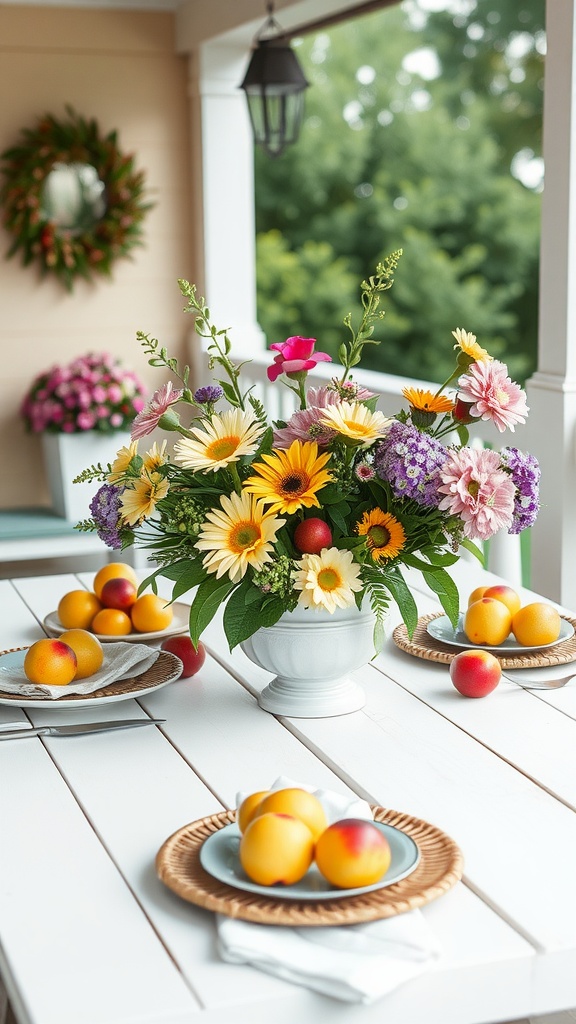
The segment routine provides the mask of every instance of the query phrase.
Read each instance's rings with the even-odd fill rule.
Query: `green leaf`
[[[197,648],[200,637],[203,631],[210,622],[218,609],[233,589],[237,586],[228,579],[220,579],[212,576],[199,585],[190,609],[189,624],[190,634],[193,644]]]
[[[407,629],[409,638],[412,637],[418,621],[418,613],[416,603],[412,594],[398,569],[385,575],[385,585],[389,590],[397,604]]]
[[[337,505],[330,505],[327,509],[328,516],[337,527],[345,534],[348,532],[348,525],[345,517],[350,511],[350,507],[346,502],[342,502]]]
[[[485,563],[485,557],[483,552],[474,542],[467,538],[462,538],[460,541],[460,546],[463,547],[475,556],[480,562],[484,567]]]
[[[443,568],[439,568],[431,572],[423,572],[423,578],[431,590],[436,593],[450,621],[455,629],[457,628],[459,613],[459,597],[458,590],[454,582],[448,573]]]
[[[259,593],[246,577],[242,583],[229,598],[224,611],[223,623],[230,650],[254,634],[259,628],[272,625],[278,621],[284,610],[283,602],[277,597],[261,594],[259,603],[253,603],[251,592]]]

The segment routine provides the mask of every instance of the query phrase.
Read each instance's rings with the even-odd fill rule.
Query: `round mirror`
[[[99,177],[96,168],[86,163],[67,163],[57,162],[47,176],[42,187],[41,198],[41,208],[45,218],[54,223],[56,227],[72,235],[77,236],[94,227],[102,218],[106,211],[105,186]]]

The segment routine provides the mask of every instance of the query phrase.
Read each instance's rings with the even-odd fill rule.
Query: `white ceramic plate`
[[[138,678],[138,687],[129,689],[126,693],[103,694],[99,696],[63,693],[62,697],[54,699],[50,697],[19,697],[13,694],[3,693],[1,689],[2,666],[8,666],[12,669],[22,667],[23,682],[25,679],[23,665],[27,649],[0,654],[0,705],[27,708],[42,708],[46,710],[59,710],[72,711],[144,696],[178,679],[182,671],[182,661],[170,652],[163,651],[160,656],[164,664],[164,671],[159,673],[158,662],[139,676],[131,676],[130,679]],[[117,685],[118,679],[115,683],[109,681],[108,686]]]
[[[419,850],[413,839],[394,827],[380,822],[373,823],[386,837],[390,845],[392,856],[390,868],[384,877],[372,885],[350,889],[333,888],[313,864],[302,880],[294,885],[261,886],[251,881],[244,872],[240,864],[238,852],[241,834],[236,823],[225,826],[207,838],[200,849],[200,861],[202,866],[210,875],[235,888],[277,898],[303,900],[333,899],[357,895],[389,886],[410,874],[418,865],[420,858]]]
[[[144,643],[159,639],[162,640],[166,638],[188,632],[189,624],[189,606],[177,602],[172,605],[173,613],[172,623],[164,630],[152,632],[136,632],[126,635],[107,635],[97,634],[100,641],[105,642],[129,642]],[[50,636],[59,636],[67,630],[60,622],[56,610],[47,615],[43,621],[43,626]]]
[[[427,632],[433,638],[449,646],[468,649],[480,647],[484,649],[505,653],[521,654],[528,651],[539,650],[552,647],[574,636],[574,626],[562,617],[560,634],[558,639],[548,644],[536,646],[525,646],[520,644],[514,639],[512,633],[502,644],[491,647],[485,645],[473,644],[467,637],[463,630],[463,615],[459,615],[458,630],[454,630],[448,616],[443,616],[431,620],[427,625]]]

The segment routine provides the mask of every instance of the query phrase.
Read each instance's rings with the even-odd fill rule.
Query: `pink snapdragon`
[[[524,423],[528,410],[525,391],[509,378],[505,364],[496,360],[491,361],[481,360],[471,364],[467,372],[459,378],[458,400],[470,404],[470,416],[492,421],[501,433],[508,427],[513,433],[516,423]]]
[[[283,343],[272,344],[270,348],[278,352],[273,363],[267,370],[268,379],[273,382],[283,373],[289,375],[304,372],[313,369],[318,362],[325,361],[332,361],[328,354],[322,352],[314,353],[315,339],[294,336],[289,338]]]
[[[441,483],[438,488],[439,493],[444,495],[439,504],[438,508],[460,517],[464,524],[464,535],[472,540],[487,540],[501,529],[508,529],[512,523],[516,488],[508,473],[503,470],[499,452],[488,449],[463,448],[454,452],[440,469]]]
[[[155,392],[147,407],[134,418],[131,433],[132,442],[151,433],[156,428],[161,417],[175,404],[182,398],[183,389],[175,389],[170,380]]]

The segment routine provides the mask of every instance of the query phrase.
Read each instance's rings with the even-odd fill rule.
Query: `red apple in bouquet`
[[[501,676],[501,665],[497,658],[488,651],[479,649],[471,649],[460,652],[450,663],[450,677],[454,686],[464,697],[481,698],[492,692],[499,683]]]
[[[325,521],[317,517],[311,517],[302,521],[296,528],[294,535],[294,543],[299,552],[307,554],[319,554],[323,549],[331,546],[332,542],[332,531]]]
[[[202,667],[205,661],[206,653],[204,645],[200,641],[197,650],[194,646],[190,637],[186,635],[181,635],[168,638],[163,641],[161,645],[161,649],[170,652],[179,658],[183,664],[183,670],[180,678],[187,678],[196,674]]]

